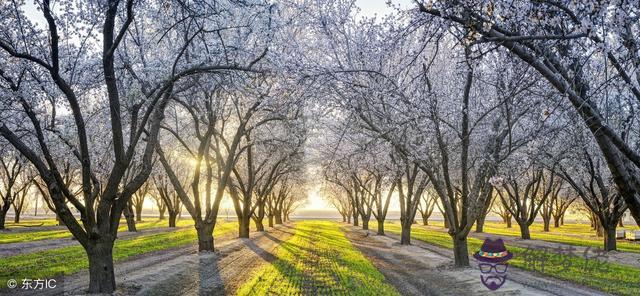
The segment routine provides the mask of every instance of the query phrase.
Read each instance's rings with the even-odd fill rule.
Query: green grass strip
[[[340,229],[337,223],[325,221],[304,221],[296,224],[295,235],[280,245],[276,252],[276,260],[258,270],[251,279],[238,290],[238,295],[399,295],[395,288],[387,283],[384,277],[348,240]]]
[[[55,276],[72,274],[81,270],[88,268],[88,259],[81,245],[59,248],[32,253],[0,258],[0,288],[6,287],[7,280],[12,279],[20,280],[24,278],[37,279],[51,278]],[[174,231],[140,236],[116,241],[114,247],[113,260],[118,261],[137,255],[160,250],[184,246],[194,243],[197,239],[195,228],[188,228]],[[223,223],[218,221],[214,233],[216,237],[237,230],[237,222],[231,222]]]
[[[16,232],[18,233],[6,232],[0,233],[0,244],[16,243],[34,241],[52,239],[71,238],[71,233],[66,228],[61,230],[50,230],[38,231]],[[166,227],[168,226],[168,220],[146,220],[141,222],[137,222],[136,227],[138,230],[142,230],[155,228]],[[193,225],[193,221],[190,219],[177,220],[176,226],[180,227],[184,226]],[[118,229],[119,232],[127,231],[126,221],[122,220]]]
[[[508,261],[510,265],[526,270],[537,272],[555,278],[565,280],[611,293],[621,295],[640,295],[640,269],[614,263],[602,262],[601,268],[593,268],[595,261],[589,261],[586,269],[583,268],[586,263],[582,252],[574,251],[575,256],[554,254],[554,249],[549,250],[544,272],[540,272],[540,265],[535,268],[524,261],[526,248],[507,246],[508,250],[514,254],[513,260]],[[412,239],[416,239],[434,245],[450,249],[454,246],[448,233],[416,227],[412,227],[411,235]],[[476,238],[468,237],[468,247],[470,254],[479,250],[483,241]],[[401,228],[398,223],[386,223],[385,228],[389,233],[400,234]],[[589,256],[595,255],[590,252]]]

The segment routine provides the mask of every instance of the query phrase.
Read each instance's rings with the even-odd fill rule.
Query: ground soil
[[[506,283],[496,291],[490,291],[480,282],[480,271],[476,268],[469,268],[457,269],[453,268],[453,251],[421,242],[414,239],[409,247],[400,245],[398,236],[378,236],[371,232],[364,231],[358,228],[346,224],[342,227],[351,242],[376,266],[391,284],[395,286],[402,295],[602,295],[603,293],[555,279],[545,277],[518,269],[510,266]],[[471,266],[477,266],[477,262],[471,257]]]
[[[215,238],[215,252],[197,253],[197,245],[170,249],[143,254],[115,264],[117,290],[113,295],[234,295],[238,288],[253,275],[254,271],[262,265],[275,259],[274,254],[275,248],[293,234],[293,224],[287,224],[268,229],[264,232],[252,232],[249,239],[242,239],[236,238],[237,234],[231,233]],[[65,295],[83,295],[88,288],[88,272],[87,270],[62,278]],[[47,295],[39,292],[37,295]],[[49,293],[48,295],[56,295],[56,293]]]

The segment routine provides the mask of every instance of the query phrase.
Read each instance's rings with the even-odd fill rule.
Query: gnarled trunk
[[[242,238],[249,238],[249,234],[250,230],[249,231],[250,223],[250,218],[245,215],[243,215],[239,220],[239,237]]]
[[[484,217],[478,217],[478,219],[476,221],[476,227],[475,232],[478,233],[483,233],[483,229],[485,220]]]
[[[604,249],[606,251],[611,251],[616,250],[617,246],[616,245],[616,228],[615,224],[608,226],[605,230]]]
[[[519,221],[518,225],[519,224],[521,234],[521,238],[524,239],[531,239],[530,234],[529,226],[528,223],[524,222],[520,223]]]
[[[369,228],[369,219],[366,219],[364,216],[362,219],[362,229],[364,230],[368,230]]]
[[[543,215],[543,231],[545,232],[549,232],[550,230],[550,221],[551,217],[550,216],[544,217]]]
[[[469,266],[468,248],[467,243],[467,237],[457,236],[453,236],[454,254],[454,267],[465,267]]]
[[[198,239],[199,252],[213,252],[214,250],[213,230],[214,226],[213,224],[204,223],[195,226],[196,228]]]
[[[176,227],[176,222],[178,214],[174,212],[169,212],[169,227]]]
[[[411,229],[412,221],[401,221],[401,245],[410,245],[411,243]]]
[[[115,278],[113,264],[113,258],[112,254],[113,250],[113,242],[108,240],[101,240],[97,241],[89,241],[86,251],[89,263],[89,293],[94,294],[105,294],[112,293],[115,289]]]
[[[384,220],[378,220],[377,223],[377,234],[380,235],[385,235],[384,226]]]
[[[124,209],[123,214],[125,217],[129,233],[130,232],[137,232],[136,223],[131,206],[126,206]]]
[[[5,229],[5,225],[6,215],[7,212],[1,209],[0,210],[0,230]]]

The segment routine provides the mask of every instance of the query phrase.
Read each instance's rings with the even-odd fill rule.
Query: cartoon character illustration
[[[481,273],[481,280],[484,285],[491,290],[496,290],[502,286],[506,282],[508,265],[507,261],[513,257],[513,254],[507,250],[502,239],[491,240],[488,237],[484,242],[479,251],[473,255],[479,262],[478,263]]]

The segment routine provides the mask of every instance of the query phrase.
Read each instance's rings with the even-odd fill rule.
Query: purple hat
[[[504,262],[512,258],[513,254],[506,250],[503,240],[499,238],[494,240],[487,238],[484,242],[479,252],[473,254],[474,258],[480,261],[485,262],[493,263]]]

